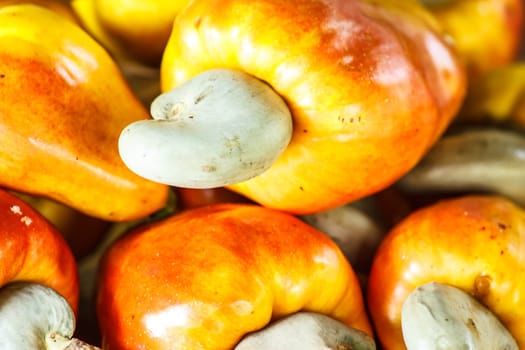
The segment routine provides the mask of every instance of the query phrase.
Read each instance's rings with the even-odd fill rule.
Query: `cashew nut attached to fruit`
[[[298,312],[274,322],[261,330],[248,335],[241,340],[234,350],[314,350],[323,349],[327,350],[331,349],[336,350],[376,350],[374,339],[364,332],[350,327],[328,316],[319,313],[309,312]]]
[[[100,348],[85,343],[79,339],[73,338],[76,324],[74,313],[66,300],[54,290],[41,284],[26,282],[14,282],[4,286],[0,290],[0,349],[30,350],[96,350]]]
[[[153,119],[134,122],[124,129],[119,140],[119,152],[125,164],[138,175],[158,182],[174,186],[192,188],[206,188],[219,187],[244,181],[256,176],[267,170],[285,149],[291,139],[293,129],[291,114],[285,102],[269,85],[243,72],[224,69],[213,69],[200,74],[176,89],[171,90],[158,96],[151,105],[151,112]],[[230,106],[233,100],[236,106]]]
[[[471,296],[458,288],[443,284],[432,282],[415,288],[403,305],[401,319],[402,323],[403,337],[408,350],[432,350],[453,349],[476,350],[518,350],[519,348],[514,338],[493,313]]]

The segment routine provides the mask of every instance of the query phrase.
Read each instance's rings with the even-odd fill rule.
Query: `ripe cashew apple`
[[[402,309],[409,308],[403,305],[416,289],[435,283],[452,287],[473,298],[482,305],[506,328],[520,348],[525,348],[525,285],[524,281],[525,261],[525,210],[503,196],[471,194],[442,200],[416,210],[401,221],[386,235],[375,255],[367,288],[367,303],[377,336],[385,350],[406,350],[402,328]],[[437,310],[426,307],[435,320],[446,309],[444,321],[450,322],[454,313],[468,320],[467,328],[475,333],[481,333],[473,322],[479,318],[469,314],[474,308],[465,306],[476,304],[469,302],[444,302],[444,297],[437,303],[427,303],[439,305]],[[418,338],[438,332],[434,332],[420,332]],[[487,336],[486,332],[478,336]]]
[[[55,350],[72,349],[77,349],[76,345],[83,345],[82,349],[97,349],[77,339],[72,339],[79,310],[79,280],[75,258],[59,231],[41,214],[20,198],[4,189],[0,189],[0,266],[0,305],[0,347],[7,349],[34,350]]]
[[[157,222],[141,226],[126,233],[107,250],[100,265],[97,298],[97,312],[105,348],[113,350],[122,349],[232,349],[244,335],[263,328],[272,321],[302,310],[324,314],[372,336],[359,282],[352,268],[334,242],[324,234],[289,214],[252,204],[230,204],[220,203],[185,211]]]
[[[445,39],[437,20],[420,3],[399,1],[334,0],[254,1],[195,0],[190,2],[177,16],[161,62],[161,86],[163,93],[150,105],[153,119],[129,124],[119,137],[119,149],[122,159],[131,170],[151,180],[179,187],[200,188],[227,187],[263,205],[297,214],[308,214],[335,207],[366,196],[385,188],[397,180],[417,163],[447,127],[459,108],[466,90],[466,73],[460,58]]]
[[[3,44],[0,48],[0,128],[2,132],[2,144],[0,148],[0,185],[17,191],[50,198],[95,217],[113,221],[130,220],[147,216],[165,205],[168,193],[167,187],[147,180],[136,175],[125,166],[118,153],[118,137],[124,126],[133,121],[149,118],[147,111],[130,89],[113,59],[101,46],[77,25],[50,9],[32,4],[13,4],[0,7],[0,38]]]
[[[43,284],[59,292],[68,302],[73,310],[78,311],[78,296],[79,290],[77,269],[74,257],[69,247],[58,230],[46,219],[28,204],[16,196],[0,188],[0,210],[1,214],[0,227],[0,252],[2,269],[0,271],[0,286],[16,281],[29,281]]]

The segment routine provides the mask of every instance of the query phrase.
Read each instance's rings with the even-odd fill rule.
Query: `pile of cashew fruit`
[[[446,349],[495,350],[525,349],[525,67],[525,3],[521,0],[111,0],[0,0],[0,325],[0,349],[33,350],[250,350],[441,350]]]

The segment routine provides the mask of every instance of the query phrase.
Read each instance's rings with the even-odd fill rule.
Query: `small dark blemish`
[[[205,172],[212,172],[216,171],[216,167],[211,165],[205,165],[204,167],[203,165],[201,169]]]
[[[475,330],[476,330],[477,327],[473,319],[469,318],[468,320],[469,326]]]
[[[200,102],[206,97],[206,93],[202,93],[198,96],[197,97],[194,102],[194,105],[196,105]]]
[[[5,74],[0,74],[0,78],[5,78]]]
[[[302,191],[304,191],[304,188],[301,186],[299,186],[299,189]]]
[[[200,26],[202,21],[202,19],[203,18],[199,17],[195,20],[194,25],[197,30]]]
[[[507,227],[505,224],[498,222],[497,224],[500,229],[500,230],[504,230],[508,228]]]
[[[476,299],[480,299],[484,298],[490,294],[492,280],[490,276],[486,275],[481,275],[476,276],[474,281],[472,294]]]
[[[307,129],[303,129],[303,133],[308,133],[308,130]]]

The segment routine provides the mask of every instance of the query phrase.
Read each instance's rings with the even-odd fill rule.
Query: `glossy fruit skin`
[[[76,263],[73,255],[66,242],[56,228],[49,223],[46,219],[29,205],[13,194],[0,189],[0,286],[17,281],[28,281],[42,284],[55,290],[65,298],[76,314],[78,312],[79,282]]]
[[[216,204],[182,212],[165,220],[141,227],[125,235],[108,250],[101,264],[98,289],[97,310],[105,348],[110,350],[133,349],[231,349],[244,334],[262,327],[272,320],[300,310],[318,311],[336,318],[354,327],[371,333],[358,280],[343,254],[327,236],[291,215],[252,204]]]
[[[453,285],[469,293],[491,310],[509,330],[521,348],[525,346],[525,307],[525,254],[525,211],[503,197],[483,195],[466,195],[460,197],[445,199],[417,210],[392,229],[384,239],[373,261],[367,292],[367,304],[376,333],[385,350],[398,350],[405,349],[402,337],[400,318],[402,305],[408,294],[418,286],[433,281]]]
[[[103,43],[110,51],[134,61],[151,66],[159,66],[163,52],[171,31],[172,24],[176,16],[189,1],[185,0],[117,0],[113,1],[97,0],[73,0],[72,4],[88,31]]]
[[[523,34],[524,24],[524,5],[522,0],[455,0],[443,5],[429,6],[429,9],[437,19],[444,31],[452,40],[466,66],[470,79],[476,80],[484,74],[496,68],[503,67],[516,59]]]
[[[189,2],[189,0],[118,0],[114,1],[94,0],[97,15],[102,26],[107,30],[110,35],[118,41],[125,50],[142,62],[156,66],[160,64],[163,52],[171,31],[172,24],[177,15]]]
[[[170,90],[202,71],[217,67],[242,70],[266,82],[285,99],[293,114],[294,131],[291,143],[274,165],[262,175],[228,187],[263,205],[297,214],[312,213],[337,206],[368,195],[388,186],[414,166],[443,131],[457,111],[465,93],[465,72],[456,55],[444,41],[433,16],[417,4],[391,1],[338,0],[334,1],[302,0],[284,2],[275,0],[244,2],[229,0],[197,0],[191,2],[177,17],[163,57],[161,68],[162,91]],[[239,13],[246,17],[239,21]]]
[[[120,159],[117,145],[120,132],[129,122],[149,118],[149,114],[130,89],[116,64],[105,50],[77,25],[46,8],[29,4],[0,6],[0,38],[3,44],[0,48],[0,127],[2,133],[2,145],[0,149],[0,185],[18,191],[51,198],[91,216],[112,221],[130,220],[146,216],[164,206],[167,196],[167,187],[144,179],[131,172]]]
[[[74,23],[78,23],[78,20],[75,14],[70,5],[70,0],[0,0],[0,7],[15,4],[32,4],[50,9],[56,13],[61,15],[67,19]]]

